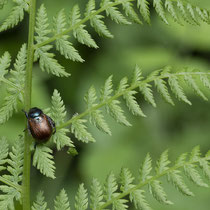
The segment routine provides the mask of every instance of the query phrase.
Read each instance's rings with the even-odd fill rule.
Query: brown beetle
[[[32,108],[31,108],[27,114],[27,112],[23,110],[27,119],[28,119],[28,129],[31,134],[35,140],[39,143],[44,143],[48,141],[52,135],[53,134],[56,132],[56,128],[55,123],[48,115],[44,114],[42,110],[36,107]]]

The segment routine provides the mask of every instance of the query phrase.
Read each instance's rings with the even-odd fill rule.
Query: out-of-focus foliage
[[[204,70],[209,70],[210,40],[210,27],[204,23],[199,26],[193,26],[186,23],[182,26],[169,20],[170,26],[163,24],[152,9],[151,14],[151,21],[152,27],[147,25],[119,26],[109,22],[109,29],[116,39],[95,38],[100,48],[96,50],[88,48],[72,41],[74,45],[80,52],[86,63],[74,63],[56,54],[68,72],[71,72],[71,77],[67,79],[60,79],[42,73],[36,64],[33,75],[34,77],[33,88],[32,105],[42,108],[50,107],[50,98],[55,88],[60,92],[68,110],[72,113],[83,111],[86,106],[81,97],[93,83],[97,92],[108,76],[113,74],[114,82],[119,81],[122,77],[131,75],[134,64],[138,64],[144,71],[143,75],[147,75],[150,71],[169,64],[178,68],[188,66]],[[103,134],[92,126],[88,125],[97,142],[89,145],[81,144],[75,141],[79,156],[73,157],[66,155],[63,151],[56,152],[55,159],[57,167],[56,174],[57,179],[52,181],[45,178],[36,171],[32,170],[32,188],[34,193],[40,190],[45,191],[46,200],[50,200],[59,194],[61,188],[65,187],[68,194],[74,194],[82,179],[89,186],[92,177],[97,177],[100,181],[104,181],[106,175],[112,170],[116,175],[122,166],[131,168],[134,174],[148,151],[154,159],[166,148],[170,148],[170,153],[173,158],[199,144],[204,152],[209,148],[209,131],[210,123],[209,102],[203,102],[198,97],[191,96],[190,89],[188,93],[192,106],[188,106],[175,100],[175,108],[168,105],[157,96],[157,109],[146,103],[140,96],[137,99],[148,118],[134,118],[128,113],[127,118],[134,126],[127,128],[116,124],[110,117],[105,118],[112,129],[112,136]],[[166,191],[170,198],[173,197],[174,206],[164,206],[152,200],[150,205],[157,209],[205,209],[209,209],[209,190],[191,187],[196,195],[196,199],[180,196],[172,187],[165,187]],[[8,50],[14,58],[26,38],[27,30],[27,21],[24,21],[17,27],[0,35],[0,54]],[[11,145],[16,136],[23,133],[24,125],[24,114],[15,114],[13,119],[0,127],[1,136],[8,135]],[[63,0],[57,1],[45,0],[45,5],[48,9],[49,19],[53,21],[52,16],[64,7],[68,12],[74,3],[79,3],[83,8],[84,0],[67,1]],[[0,20],[3,20],[11,9],[11,1],[7,2],[4,10],[0,10]],[[0,104],[6,91],[1,84],[0,95]],[[205,7],[210,7],[210,0],[198,1]],[[209,91],[205,96],[210,97]],[[37,1],[39,6],[41,1]]]

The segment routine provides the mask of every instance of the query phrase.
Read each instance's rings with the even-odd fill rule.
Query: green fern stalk
[[[32,80],[32,70],[33,66],[34,50],[34,34],[35,22],[36,4],[36,0],[30,0],[29,21],[29,32],[28,36],[27,57],[26,74],[25,76],[24,105],[25,110],[29,110],[31,107],[31,100]],[[31,153],[30,149],[31,141],[32,143],[31,137],[28,133],[28,131],[25,132],[24,145],[24,166],[23,173],[22,194],[23,210],[30,210],[31,207],[30,202],[30,175],[31,157]],[[26,123],[25,122],[27,128],[27,121]]]

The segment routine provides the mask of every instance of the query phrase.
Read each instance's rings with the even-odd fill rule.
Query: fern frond
[[[19,183],[22,181],[23,161],[24,154],[23,151],[24,150],[23,143],[23,138],[20,138],[19,140],[14,143],[16,144],[12,147],[12,151],[9,153],[10,159],[6,159],[8,154],[8,145],[5,139],[1,139],[0,143],[1,148],[0,159],[0,164],[8,163],[7,170],[10,174],[11,175],[3,175],[1,180],[3,179],[7,185],[0,185],[0,190],[4,193],[0,195],[0,205],[1,209],[15,209],[15,205],[14,204],[15,200],[20,201],[21,199],[21,192]],[[0,166],[1,170],[6,168],[4,167]]]
[[[50,45],[46,45],[44,46],[39,48],[35,50],[34,57],[35,60],[39,59],[40,67],[42,71],[47,71],[47,73],[51,73],[59,77],[63,77],[63,76],[67,77],[71,75],[65,71],[64,67],[60,65],[56,59],[53,57],[56,56],[52,53],[47,52],[54,46]],[[35,31],[37,35],[36,34],[35,39],[37,43],[38,44],[48,39],[48,35],[52,31],[48,29],[49,25],[47,15],[46,9],[43,4],[42,4],[38,10],[36,20],[36,24]]]
[[[9,166],[8,164],[7,171],[12,175],[4,175],[3,177],[12,182],[16,184],[20,183],[22,180],[23,167],[24,151],[24,142],[22,137],[18,140],[17,140],[12,148],[12,150],[9,154],[10,158],[8,161]]]
[[[150,103],[153,107],[156,107],[156,105],[153,94],[152,95],[151,85],[147,83],[145,83],[139,86],[140,91],[143,95],[146,101]]]
[[[175,22],[179,22],[175,9],[173,3],[174,2],[170,0],[166,0],[165,3],[165,7],[168,11],[172,17]]]
[[[156,173],[159,174],[168,169],[168,164],[169,166],[170,162],[168,159],[168,150],[164,151],[161,155],[160,158],[157,163],[156,169]]]
[[[91,199],[90,207],[94,210],[98,209],[98,208],[105,203],[102,201],[103,199],[103,191],[101,186],[97,179],[93,179],[91,186],[91,190],[90,201]]]
[[[143,163],[142,164],[142,165],[139,171],[140,175],[140,181],[143,182],[151,177],[150,174],[150,173],[152,169],[152,162],[151,158],[149,154],[147,154]]]
[[[181,172],[182,171],[176,170],[174,170],[174,171],[168,174],[168,180],[183,194],[189,196],[194,196],[194,194],[193,194],[185,183],[181,175],[180,176]]]
[[[121,0],[122,4],[124,10],[126,15],[134,22],[140,24],[142,24],[142,22],[139,18],[137,14],[133,8],[133,4],[130,2],[126,0]]]
[[[169,84],[171,88],[172,91],[178,99],[183,101],[188,104],[191,105],[191,103],[187,98],[184,93],[182,88],[179,84],[177,77],[178,76],[173,75],[169,77]]]
[[[166,83],[163,79],[158,78],[155,80],[154,81],[158,91],[161,95],[165,101],[174,106],[174,103],[169,93],[167,88]]]
[[[22,21],[24,17],[24,11],[27,11],[29,6],[28,5],[24,0],[20,0],[22,1],[19,1],[17,5],[13,7],[13,8],[9,15],[0,26],[0,32],[1,32],[14,27],[14,26],[18,25],[18,23]]]
[[[107,112],[112,117],[119,123],[128,126],[132,125],[127,121],[119,99],[122,96],[126,100],[126,104],[131,112],[136,115],[145,116],[139,106],[134,96],[138,91],[142,93],[146,101],[150,103],[154,106],[156,106],[151,83],[155,82],[154,83],[158,91],[165,100],[170,104],[174,105],[171,95],[168,90],[168,86],[171,88],[172,92],[178,99],[183,101],[191,105],[191,103],[187,98],[182,87],[180,86],[180,82],[190,83],[193,88],[201,95],[200,89],[202,84],[208,89],[210,84],[209,80],[210,72],[203,73],[205,72],[186,71],[186,69],[182,72],[175,73],[171,73],[171,68],[167,66],[160,70],[156,70],[144,79],[141,75],[141,72],[138,66],[136,66],[134,72],[132,81],[130,85],[127,82],[127,78],[125,77],[121,80],[116,90],[113,86],[112,80],[112,76],[109,76],[106,80],[104,85],[100,91],[100,100],[97,104],[97,97],[95,88],[91,87],[85,96],[85,100],[87,104],[87,109],[83,112],[74,116],[66,122],[59,124],[57,131],[71,124],[80,123],[77,132],[73,126],[72,132],[75,132],[79,139],[85,138],[85,135],[89,136],[92,140],[91,134],[87,131],[85,126],[86,120],[81,118],[89,115],[89,121],[98,128],[106,133],[111,133],[108,127],[107,123],[105,123],[103,115],[101,108],[105,107]],[[183,78],[194,78],[190,82]],[[202,83],[195,83],[196,79],[200,79]],[[79,127],[83,128],[81,133]],[[88,142],[87,139],[82,141]]]
[[[150,24],[150,17],[149,4],[148,0],[137,0],[137,5],[140,10],[140,12],[145,21],[149,24]]]
[[[104,119],[104,117],[101,110],[92,110],[94,111],[90,112],[89,121],[100,130],[110,135],[111,135],[111,132],[109,127]],[[92,86],[88,91],[85,97],[85,100],[87,104],[88,108],[90,108],[97,105],[95,102],[97,98],[96,93],[96,91],[94,87]]]
[[[5,209],[15,210],[14,201],[14,199],[19,200],[20,200],[21,196],[20,192],[19,192],[15,189],[12,187],[11,187],[4,185],[0,185],[0,191],[4,192],[2,193],[4,194],[0,194],[0,205],[2,210],[4,209],[7,210]]]
[[[75,197],[75,209],[78,210],[86,210],[88,208],[88,204],[87,191],[84,187],[84,184],[80,184],[78,191]]]
[[[8,73],[8,69],[10,65],[11,61],[11,57],[9,53],[7,52],[3,53],[5,54],[0,58],[0,81],[1,81],[3,80],[5,75]]]
[[[150,193],[152,194],[155,199],[161,203],[169,205],[174,204],[171,201],[167,200],[167,196],[162,186],[160,181],[158,180],[156,180],[152,182],[151,183],[149,186]]]
[[[19,52],[18,53],[14,66],[14,70],[10,70],[11,76],[8,81],[13,85],[11,85],[8,87],[7,88],[7,92],[9,92],[9,95],[5,97],[3,105],[0,110],[0,124],[5,122],[13,115],[14,109],[15,111],[17,110],[17,106],[18,100],[23,101],[23,95],[22,90],[24,87],[24,79],[26,63],[27,54],[26,49],[26,44],[23,44]]]
[[[33,166],[37,168],[42,174],[53,179],[55,178],[54,172],[55,170],[54,162],[53,158],[52,151],[50,148],[43,145],[37,145],[35,151],[33,158]]]
[[[113,36],[109,31],[103,20],[101,20],[105,17],[102,15],[94,15],[94,16],[90,18],[90,24],[100,36],[103,36],[109,38],[113,38]],[[86,7],[86,16],[88,16],[94,13],[95,11],[95,0],[89,0],[89,1]]]
[[[71,131],[75,136],[78,140],[80,140],[85,143],[91,142],[95,142],[95,140],[92,136],[87,130],[86,128],[87,128],[85,124],[83,124],[87,122],[87,120],[83,119],[77,119],[72,122]]]
[[[208,187],[208,185],[204,182],[203,181],[200,175],[196,169],[196,166],[193,164],[188,164],[188,165],[184,167],[186,174],[190,179],[193,182],[197,185],[200,186],[204,187]]]
[[[52,108],[51,113],[52,119],[54,119],[56,126],[58,126],[62,123],[63,123],[66,117],[66,113],[65,106],[59,92],[55,89],[53,93],[52,100]],[[67,135],[68,132],[70,132],[69,129],[65,128],[63,128],[59,130],[53,135],[53,141],[56,145],[58,150],[61,150],[64,146],[73,147],[74,147],[73,143],[69,137]]]
[[[191,167],[191,165],[196,166],[200,165],[203,172],[210,171],[209,160],[210,162],[210,151],[203,158],[200,152],[199,147],[195,147],[192,151],[190,157],[186,160],[186,153],[181,154],[176,160],[174,165],[169,165],[168,152],[167,150],[162,153],[157,164],[155,175],[149,175],[152,170],[151,161],[151,157],[147,154],[140,170],[141,176],[139,181],[135,184],[135,179],[128,168],[122,168],[119,179],[117,179],[112,171],[107,177],[103,188],[97,179],[93,179],[90,189],[90,206],[88,206],[88,196],[89,192],[84,188],[84,184],[80,184],[75,197],[75,210],[85,210],[89,207],[94,210],[111,208],[117,210],[124,210],[128,209],[128,199],[133,203],[136,208],[144,210],[151,210],[151,209],[145,196],[145,192],[142,188],[149,185],[149,191],[157,201],[163,204],[169,205],[174,204],[167,199],[167,195],[160,180],[164,177],[167,177],[170,182],[182,193],[185,195],[192,196],[194,195],[189,189],[185,183],[185,181],[182,177],[182,168]],[[62,190],[55,200],[55,209],[66,209],[70,210],[69,203],[65,190]],[[199,177],[195,176],[195,171],[191,172],[196,180],[194,183],[200,182],[199,186],[206,187],[207,185],[203,185],[203,180]],[[206,163],[201,166],[201,164]]]
[[[69,35],[63,35],[63,36],[56,39],[56,49],[62,54],[60,55],[64,55],[66,59],[70,59],[70,60],[82,62],[84,61],[79,54],[77,50],[73,47],[72,43],[68,41],[69,37]],[[66,30],[66,18],[64,10],[62,9],[57,15],[54,19],[54,31],[55,35],[61,33]]]
[[[194,90],[196,94],[202,98],[204,99],[202,100],[208,101],[208,99],[199,88],[192,76],[193,75],[186,74],[188,75],[185,75],[184,79],[186,80],[190,87]]]
[[[37,195],[36,201],[34,202],[33,203],[32,210],[47,210],[47,202],[44,201],[45,199],[42,191],[40,191]]]
[[[7,160],[8,154],[8,148],[9,146],[5,138],[1,138],[0,141],[0,171],[4,170],[7,168],[3,165],[6,163],[7,163],[8,159]]]
[[[153,0],[153,6],[154,6],[156,11],[157,11],[158,14],[165,23],[168,24],[168,22],[165,16],[165,12],[163,6],[162,0]]]
[[[58,196],[56,198],[54,202],[54,204],[55,210],[70,210],[70,206],[67,195],[64,189],[62,189]]]
[[[79,24],[77,23],[81,21],[80,16],[80,10],[78,5],[75,5],[72,10],[71,14],[70,15],[70,26],[73,27],[77,24],[78,26],[74,28],[73,33],[74,36],[78,41],[79,42],[86,45],[90,47],[97,48],[98,48],[97,44],[95,42],[92,38],[88,31],[84,29],[85,25],[83,24]]]
[[[109,17],[118,24],[131,24],[119,11],[117,8],[118,7],[112,6],[111,7],[112,1],[110,0],[102,0],[101,5],[101,7],[105,7],[106,9],[105,8],[107,16],[111,16]],[[110,7],[108,6],[109,4],[110,6]]]

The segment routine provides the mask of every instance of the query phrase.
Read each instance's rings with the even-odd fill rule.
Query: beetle
[[[27,119],[27,123],[28,129],[33,138],[39,143],[44,143],[48,141],[52,135],[56,132],[56,128],[55,123],[48,115],[44,114],[42,110],[36,107],[34,107],[30,109],[28,113],[26,111],[22,110],[24,112]]]

